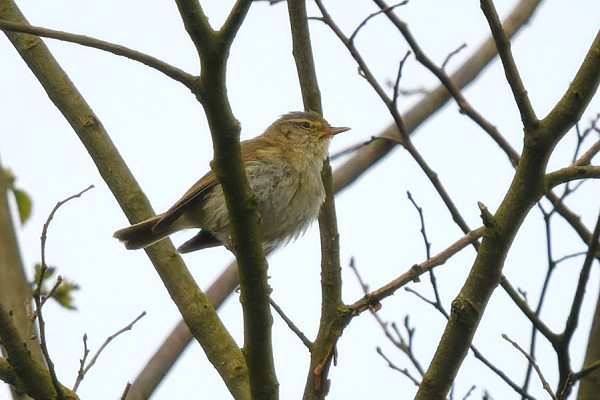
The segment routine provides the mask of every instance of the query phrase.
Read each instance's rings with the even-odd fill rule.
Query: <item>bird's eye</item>
[[[310,128],[310,124],[309,123],[305,121],[306,122],[301,122],[299,125],[303,128],[307,129]]]

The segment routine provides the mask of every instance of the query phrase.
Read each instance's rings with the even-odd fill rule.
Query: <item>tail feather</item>
[[[123,243],[127,249],[139,249],[144,248],[159,241],[173,233],[172,227],[170,226],[165,229],[157,230],[153,229],[161,217],[161,214],[152,218],[125,228],[118,230],[114,233],[114,237]]]

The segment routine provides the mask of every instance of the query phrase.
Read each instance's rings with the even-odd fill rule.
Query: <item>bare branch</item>
[[[576,180],[591,178],[597,179],[600,178],[600,166],[586,165],[582,166],[576,165],[572,165],[547,174],[545,178],[546,184],[549,189],[564,183]]]
[[[503,288],[513,301],[530,321],[537,331],[541,333],[551,342],[556,341],[556,334],[550,330],[550,329],[539,317],[536,311],[532,310],[521,295],[515,290],[504,275],[502,278],[501,284]]]
[[[310,351],[312,347],[312,343],[304,334],[282,310],[270,296],[269,300],[271,305],[288,326],[298,337],[307,348]]]
[[[359,32],[369,21],[371,19],[387,11],[390,11],[398,7],[408,4],[408,0],[405,0],[391,6],[386,9],[378,10],[378,11],[371,14],[364,19],[357,27],[349,37],[349,39],[352,43],[354,41],[356,37]]]
[[[41,236],[41,265],[37,285],[33,293],[33,297],[36,307],[32,316],[32,321],[37,317],[40,340],[40,344],[48,369],[54,387],[59,397],[63,398],[63,389],[57,377],[53,362],[50,356],[47,343],[45,327],[45,322],[43,317],[42,308],[47,298],[51,297],[62,281],[62,277],[58,276],[57,282],[45,297],[44,299],[41,294],[43,281],[48,267],[46,263],[46,248],[47,232],[50,224],[55,214],[62,205],[73,199],[81,197],[87,191],[95,187],[91,185],[78,193],[58,202],[52,210],[43,226]]]
[[[534,130],[539,122],[536,116],[521,78],[511,51],[509,39],[505,32],[492,0],[480,0],[481,8],[488,21],[500,58],[504,67],[505,74],[518,107],[525,130],[529,132]]]
[[[419,386],[420,383],[421,382],[411,375],[409,371],[405,368],[401,368],[397,366],[385,355],[380,347],[377,347],[376,350],[379,355],[385,360],[390,368],[399,372],[406,376],[408,379],[412,381],[415,386]]]
[[[144,53],[116,44],[83,35],[76,34],[40,27],[27,25],[4,20],[0,20],[0,28],[5,31],[20,32],[77,44],[87,47],[94,48],[101,50],[139,62],[164,74],[191,89],[195,80],[194,76],[184,71],[154,57]]]
[[[127,325],[108,337],[102,344],[91,359],[88,364],[84,367],[83,366],[84,361],[89,351],[87,348],[87,335],[84,335],[84,356],[81,362],[81,367],[79,370],[78,375],[75,382],[72,390],[76,392],[82,380],[84,379],[85,375],[91,368],[95,363],[102,352],[113,339],[125,332],[132,329],[134,324],[138,322],[142,318],[147,314],[144,310],[140,315],[139,315],[131,322]]]
[[[553,392],[548,383],[545,379],[539,367],[533,358],[526,352],[515,342],[510,339],[506,334],[502,334],[502,337],[510,343],[520,352],[521,352],[536,371],[541,382],[544,388],[549,394],[553,400],[558,400],[556,396]]]
[[[450,60],[468,46],[466,45],[468,44],[464,43],[459,46],[459,47],[448,54],[446,58],[442,64],[440,68],[443,70],[445,70],[447,65],[450,61]]]
[[[379,301],[393,294],[394,292],[408,283],[418,278],[419,276],[437,266],[444,264],[452,256],[470,244],[482,237],[486,229],[485,227],[480,227],[470,232],[441,252],[425,261],[412,267],[407,271],[392,281],[378,289],[371,292],[362,299],[357,301],[350,306],[354,313],[359,313],[367,309],[374,300]]]

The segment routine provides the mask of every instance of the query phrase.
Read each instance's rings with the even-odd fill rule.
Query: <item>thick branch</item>
[[[100,122],[40,39],[24,34],[6,33],[9,38],[40,82],[53,102],[71,125],[95,163],[101,175],[131,222],[136,222],[150,217],[153,213],[149,203]],[[224,327],[212,306],[198,287],[181,259],[168,241],[163,241],[147,251],[148,255],[185,320],[197,339],[203,347],[208,357],[224,379],[229,389],[236,398],[248,398],[247,373],[243,356],[237,345]],[[1,0],[0,5],[0,18],[24,24],[28,23],[11,0]]]
[[[149,398],[178,358],[179,356],[192,340],[193,336],[184,320],[181,320],[157,350],[138,375],[132,384],[127,394],[127,400],[144,400]],[[223,271],[219,277],[210,287],[206,292],[207,297],[216,310],[234,290],[239,285],[237,265],[234,261]]]
[[[260,222],[255,199],[242,161],[240,142],[240,124],[235,118],[227,96],[226,81],[226,67],[231,44],[251,4],[250,0],[241,0],[236,3],[225,24],[218,32],[210,27],[199,3],[194,0],[178,0],[177,4],[185,26],[198,51],[201,64],[201,75],[193,91],[205,110],[213,141],[214,155],[212,166],[223,189],[227,205],[233,246],[238,264],[240,283],[240,295],[244,318],[244,357],[246,361],[252,398],[273,399],[278,398],[278,385],[275,373],[271,340],[272,317],[269,302],[270,289],[267,278],[267,265],[260,235]]]
[[[555,106],[541,123],[545,126],[541,131],[543,134],[543,139],[556,143],[575,123],[579,121],[588,104],[597,90],[600,83],[600,30],[596,36],[585,58],[566,92]],[[532,138],[534,141],[538,138]]]
[[[0,340],[7,354],[9,363],[17,378],[14,383],[21,383],[21,387],[32,397],[38,399],[54,399],[57,395],[52,379],[48,370],[42,363],[35,358],[27,343],[27,339],[22,338],[14,324],[10,312],[4,308],[4,306],[0,301]],[[72,399],[78,399],[75,393],[61,385],[63,399],[67,400]],[[6,375],[7,379],[13,376],[10,369],[4,362],[2,376]]]
[[[389,140],[376,140],[361,148],[351,156],[349,160],[333,173],[334,191],[338,193],[347,187],[396,147],[398,135],[395,125],[386,129],[379,137],[391,139]],[[404,114],[404,118],[408,132],[413,133],[423,121],[429,118],[450,99],[449,93],[443,86],[439,86],[428,94],[414,107]],[[461,88],[467,85],[474,79],[496,54],[496,49],[493,41],[490,37],[474,53],[450,78],[457,88]],[[510,35],[514,34],[530,17],[540,2],[540,0],[522,0],[513,10],[504,22],[505,31]],[[577,215],[571,212],[555,197],[555,206],[562,208],[562,214],[582,237],[589,237],[590,234],[579,220]],[[512,156],[519,155],[513,151]]]
[[[555,109],[560,111],[553,112],[532,131],[526,131],[523,153],[510,187],[498,210],[487,223],[488,228],[484,237],[475,262],[463,287],[452,305],[452,313],[436,352],[415,398],[419,400],[444,399],[465,356],[486,306],[491,295],[500,281],[505,258],[515,236],[529,210],[544,193],[543,178],[549,157],[557,142],[576,121],[575,117],[581,115],[595,91],[600,74],[600,34],[583,63],[568,91]],[[584,82],[588,83],[591,87],[582,87]],[[565,119],[556,117],[564,113]],[[570,126],[565,120],[570,121]]]

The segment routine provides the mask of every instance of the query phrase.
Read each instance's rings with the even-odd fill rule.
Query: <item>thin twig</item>
[[[416,357],[413,351],[412,344],[412,340],[414,329],[409,326],[409,322],[408,314],[405,318],[405,326],[408,336],[408,340],[405,340],[399,330],[395,323],[390,324],[393,330],[395,335],[393,335],[389,328],[390,325],[381,318],[377,312],[381,305],[377,303],[370,306],[371,315],[372,315],[380,326],[385,335],[391,343],[407,356],[420,375],[423,376],[424,370],[421,364]],[[369,286],[365,283],[356,266],[353,257],[349,265],[353,271],[365,294],[368,295]]]
[[[502,337],[510,343],[520,352],[524,355],[524,356],[537,372],[539,378],[542,383],[543,387],[549,394],[553,400],[557,400],[556,396],[552,390],[549,384],[544,377],[539,367],[533,358],[526,352],[515,342],[510,339],[506,334],[502,334]]]
[[[411,53],[410,51],[407,51],[404,56],[400,61],[399,63],[397,75],[393,88],[393,94],[392,101],[395,108],[397,108],[397,102],[400,92],[400,87],[399,87],[403,69],[405,63]]]
[[[112,340],[121,334],[127,331],[132,329],[133,325],[146,315],[145,310],[139,315],[131,322],[127,325],[108,337],[99,348],[84,369],[80,369],[73,388],[74,393],[78,389],[79,385],[84,378],[86,374],[95,363],[102,352]],[[84,344],[86,338],[84,335]]]
[[[75,393],[77,389],[79,385],[79,384],[83,378],[84,374],[84,370],[87,358],[90,352],[89,348],[87,346],[87,334],[84,334],[82,339],[84,348],[83,356],[80,360],[80,366],[78,371],[78,375],[75,382],[73,389]]]
[[[364,19],[357,27],[350,36],[349,39],[352,43],[354,41],[356,37],[360,30],[361,29],[366,25],[368,21],[376,16],[381,14],[387,11],[391,11],[396,8],[400,6],[402,6],[408,4],[408,0],[405,0],[389,7],[385,10],[379,10],[371,14]]]
[[[426,253],[426,257],[428,260],[431,256],[431,244],[428,239],[425,227],[425,222],[423,210],[416,202],[413,197],[410,191],[407,191],[407,196],[410,201],[418,212],[421,226],[421,233],[425,246]]]
[[[283,311],[270,296],[269,298],[270,304],[277,313],[284,321],[287,325],[298,337],[307,348],[310,351],[312,348],[313,344],[304,334]]]
[[[330,160],[333,161],[354,152],[363,147],[367,146],[375,141],[380,140],[389,141],[397,144],[402,145],[402,141],[397,138],[392,137],[378,136],[371,136],[370,139],[361,143],[350,146],[345,149],[330,155]]]
[[[367,309],[373,300],[379,301],[393,294],[395,291],[418,278],[419,276],[433,268],[443,264],[451,257],[470,244],[482,237],[485,231],[486,227],[480,227],[470,232],[441,252],[427,260],[419,264],[413,266],[397,278],[381,287],[371,292],[362,299],[355,302],[350,307],[355,313],[359,313]]]
[[[532,310],[524,299],[514,287],[510,283],[506,277],[502,275],[501,282],[501,286],[521,311],[529,320],[537,331],[543,334],[545,338],[551,342],[556,341],[556,335],[539,317],[539,313],[541,310],[541,306],[544,296],[541,296],[536,310]]]
[[[468,46],[466,45],[468,44],[464,43],[459,46],[459,47],[448,54],[445,59],[440,68],[444,71],[446,67],[450,60]]]
[[[462,400],[467,400],[468,398],[472,393],[475,390],[476,386],[474,385],[473,384],[464,396],[463,396]]]
[[[409,371],[405,368],[400,368],[397,366],[385,355],[380,347],[377,347],[376,350],[379,355],[385,360],[390,368],[397,371],[401,373],[411,380],[414,384],[415,386],[419,386],[420,384],[419,380],[418,380],[411,375]]]
[[[127,383],[123,392],[121,396],[121,400],[126,400],[127,396],[132,385],[131,382],[127,382]]]
[[[36,307],[31,317],[34,321],[37,317],[40,341],[40,346],[52,380],[53,385],[59,398],[63,398],[63,392],[62,387],[57,377],[53,362],[50,356],[47,343],[45,327],[45,322],[43,317],[42,308],[46,299],[52,296],[62,281],[62,277],[58,276],[56,283],[46,296],[42,296],[42,289],[44,277],[48,268],[46,261],[46,243],[49,226],[55,214],[62,205],[71,200],[81,196],[87,191],[95,187],[92,185],[78,193],[58,202],[52,210],[43,226],[40,240],[41,252],[41,264],[39,276],[33,293],[33,297]]]

